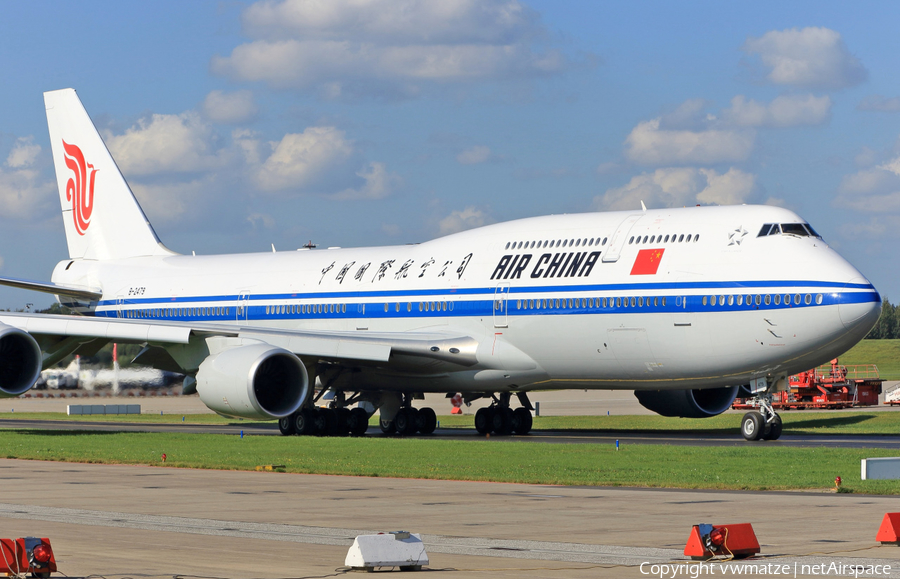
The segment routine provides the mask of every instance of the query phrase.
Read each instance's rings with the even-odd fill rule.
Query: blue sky
[[[47,280],[54,265],[67,256],[53,174],[41,92],[75,87],[165,244],[178,252],[217,253],[293,249],[311,240],[323,247],[417,242],[466,228],[533,215],[613,209],[711,203],[770,203],[795,209],[894,302],[900,294],[896,249],[900,220],[900,39],[895,30],[900,4],[817,2],[563,2],[367,0],[301,0],[285,2],[5,2],[0,10],[0,275]],[[50,297],[0,288],[0,307],[47,306]]]

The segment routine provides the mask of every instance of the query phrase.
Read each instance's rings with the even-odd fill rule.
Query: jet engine
[[[307,396],[309,385],[308,374],[301,360],[292,352],[266,344],[261,343],[231,348],[210,356],[201,364],[196,376],[198,392],[202,402],[213,411],[228,416],[256,419],[276,419],[290,415],[300,408]]]
[[[34,338],[26,332],[4,324],[0,324],[0,397],[5,398],[19,396],[31,388],[39,378],[42,365],[42,355],[41,350]]]
[[[635,395],[641,405],[648,409],[661,415],[670,417],[703,418],[717,415],[729,409],[737,394],[739,386],[732,387],[686,390],[635,391]]]

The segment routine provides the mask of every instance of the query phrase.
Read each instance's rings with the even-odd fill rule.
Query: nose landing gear
[[[741,433],[747,441],[766,440],[776,440],[781,436],[783,427],[781,418],[775,411],[772,405],[772,395],[769,391],[773,388],[767,385],[763,389],[759,389],[751,403],[758,406],[760,410],[747,412],[741,420]]]

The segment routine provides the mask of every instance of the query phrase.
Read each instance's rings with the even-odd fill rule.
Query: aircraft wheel
[[[761,439],[765,430],[765,421],[761,413],[757,411],[752,411],[745,414],[742,420],[741,427],[741,432],[744,438],[749,441],[753,441]]]
[[[436,415],[433,409],[426,407],[419,410],[418,415],[419,428],[418,429],[421,434],[428,435],[433,433],[436,427],[437,423]]]
[[[280,418],[278,422],[279,429],[282,435],[287,436],[296,434],[295,417],[293,414],[288,416]]]
[[[355,408],[350,411],[347,421],[349,433],[353,436],[361,436],[365,434],[368,428],[368,414],[363,408]]]
[[[293,415],[294,419],[295,433],[299,435],[312,435],[316,433],[316,423],[315,419],[316,411],[312,408],[304,408]]]
[[[493,414],[491,424],[493,432],[499,435],[508,435],[511,431],[511,425],[512,411],[507,408],[496,408]]]
[[[349,429],[350,409],[346,408],[338,408],[333,410],[335,417],[335,430],[333,434],[339,436],[345,435],[349,433]]]
[[[776,414],[772,422],[768,424],[769,428],[764,434],[763,439],[768,440],[776,440],[781,437],[783,426],[782,420],[780,416]]]
[[[415,408],[402,408],[397,414],[395,419],[397,431],[398,434],[405,436],[415,434],[418,427],[417,420],[418,414]]]
[[[474,422],[477,432],[482,435],[490,432],[492,428],[492,420],[493,408],[481,408],[476,412]]]
[[[517,434],[524,435],[529,433],[533,424],[533,419],[530,411],[526,408],[520,407],[514,411],[515,418],[513,431]]]
[[[315,420],[316,428],[316,435],[323,436],[329,436],[335,431],[336,423],[336,417],[333,409],[327,408],[319,408],[316,412]]]
[[[394,434],[396,431],[396,419],[388,420],[380,418],[379,424],[381,429],[384,434]]]

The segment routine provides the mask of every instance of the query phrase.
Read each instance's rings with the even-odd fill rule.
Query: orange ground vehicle
[[[806,371],[789,377],[789,390],[775,393],[772,406],[777,409],[804,409],[808,408],[831,409],[877,405],[882,389],[883,380],[879,377],[877,365],[856,365],[846,366],[840,365],[838,359],[833,359],[830,364]],[[744,398],[737,398],[733,405],[733,409],[746,409],[751,407]]]

